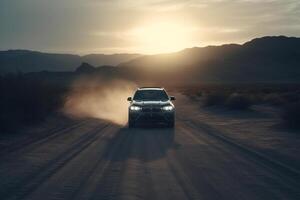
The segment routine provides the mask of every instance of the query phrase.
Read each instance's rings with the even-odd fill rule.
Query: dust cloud
[[[69,93],[66,97],[63,112],[70,116],[80,118],[89,117],[103,119],[115,123],[119,125],[124,125],[127,123],[128,107],[127,97],[132,95],[134,91],[137,87],[135,83],[123,80],[114,80],[108,81],[92,80],[87,78],[83,78],[74,82]]]

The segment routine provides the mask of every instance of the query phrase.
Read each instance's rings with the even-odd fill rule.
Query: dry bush
[[[295,91],[293,92],[287,92],[282,94],[281,96],[284,100],[285,102],[290,103],[298,102],[300,100],[299,93]]]
[[[241,94],[237,93],[232,93],[227,99],[225,104],[228,108],[240,110],[244,110],[249,108],[252,104],[252,100],[250,95]]]
[[[197,93],[196,91],[194,95],[198,97],[202,97],[203,96],[203,92],[201,91],[197,91]]]
[[[213,92],[206,94],[203,100],[203,105],[205,106],[209,106],[224,105],[226,101],[228,95],[223,92],[215,91],[217,92]]]
[[[9,131],[14,131],[18,129],[23,125],[35,123],[42,120],[50,113],[54,111],[62,105],[63,101],[64,88],[45,83],[41,80],[34,79],[28,78],[21,74],[17,75],[7,75],[3,77],[0,77],[0,91],[1,95],[0,102],[0,130]]]
[[[288,126],[292,128],[300,128],[300,103],[299,101],[285,106],[284,106],[282,110],[281,117]]]
[[[283,105],[285,102],[284,98],[282,98],[282,96],[280,94],[276,93],[272,93],[265,95],[263,99],[263,101],[264,103],[272,105],[277,106]]]

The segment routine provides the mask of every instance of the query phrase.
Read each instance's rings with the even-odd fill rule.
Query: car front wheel
[[[128,124],[129,129],[130,128],[134,128],[135,126],[135,122],[131,119],[129,117]]]
[[[168,122],[167,125],[168,128],[174,128],[175,126],[175,120],[172,120]]]

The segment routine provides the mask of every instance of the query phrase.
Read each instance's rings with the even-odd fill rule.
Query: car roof
[[[138,88],[138,90],[164,90],[164,88],[160,87],[142,87]]]

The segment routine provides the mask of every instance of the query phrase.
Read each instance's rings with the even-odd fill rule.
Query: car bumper
[[[137,122],[166,122],[174,121],[175,116],[175,112],[173,111],[171,112],[157,112],[153,113],[135,112],[130,112],[129,115],[130,120]]]

